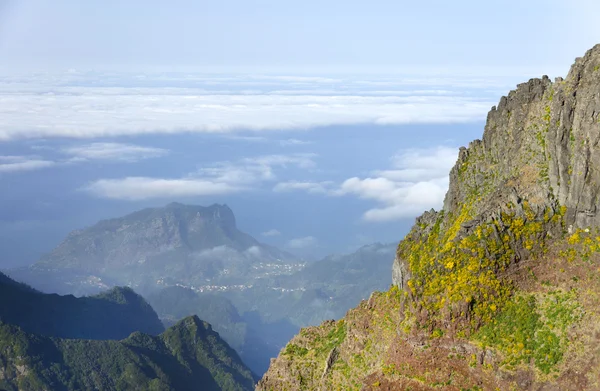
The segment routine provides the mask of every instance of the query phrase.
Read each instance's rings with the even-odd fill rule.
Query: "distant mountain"
[[[138,332],[121,341],[95,341],[51,338],[38,336],[25,332],[19,327],[0,322],[0,389],[11,391],[23,390],[34,391],[50,390],[65,391],[96,390],[110,391],[115,390],[216,391],[250,391],[254,389],[254,380],[252,374],[243,364],[235,352],[214,332],[209,324],[194,317],[188,317],[158,336],[152,336]]]
[[[164,207],[145,209],[120,218],[102,221],[88,228],[74,231],[55,249],[30,268],[13,271],[11,275],[49,291],[84,293],[102,290],[108,286],[125,285],[144,291],[160,286],[184,285],[200,290],[218,286],[227,286],[247,284],[254,279],[269,275],[285,274],[299,269],[302,265],[293,255],[261,243],[237,229],[234,214],[228,206],[216,204],[208,207],[172,203]]]
[[[383,244],[377,243],[362,247],[353,253],[344,255],[333,255],[309,264],[305,268],[290,275],[262,279],[244,292],[230,291],[224,293],[236,306],[240,312],[258,311],[265,322],[274,322],[285,318],[298,327],[317,324],[325,320],[343,316],[347,310],[358,304],[362,299],[366,299],[375,290],[387,290],[392,282],[390,271],[396,249],[396,244]]]
[[[0,273],[0,321],[20,326],[25,331],[42,335],[66,338],[105,339],[123,339],[136,330],[155,335],[161,333],[164,329],[157,315],[147,302],[129,288],[117,287],[96,296],[80,298],[41,293],[26,285],[19,283]]]

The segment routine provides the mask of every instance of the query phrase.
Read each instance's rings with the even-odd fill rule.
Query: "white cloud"
[[[88,144],[65,147],[60,151],[77,159],[90,160],[106,160],[115,161],[134,162],[145,159],[159,157],[167,155],[169,151],[165,149],[128,144],[116,143],[92,143]]]
[[[192,196],[201,196],[226,194],[236,192],[241,190],[241,188],[237,188],[226,183],[220,183],[199,179],[170,179],[139,177],[129,177],[121,179],[104,179],[98,180],[83,188],[99,197],[105,198],[129,200],[140,200],[154,198],[166,198]]]
[[[381,206],[367,211],[363,216],[366,221],[388,221],[417,216],[425,210],[441,207],[444,196],[448,188],[449,172],[456,161],[458,153],[458,149],[440,146],[432,149],[419,149],[406,150],[392,158],[392,169],[374,172],[374,177],[361,179],[356,177],[346,180],[340,187],[342,192],[378,202]]]
[[[163,156],[170,152],[164,149],[117,143],[89,143],[91,144],[76,145],[60,148],[59,151],[70,158],[56,159],[50,159],[38,156],[0,156],[0,173],[31,171],[46,168],[67,164],[82,163],[93,160],[103,160],[127,162],[135,162],[144,159]],[[55,148],[42,145],[34,145],[29,148],[36,151],[54,151]]]
[[[281,234],[281,232],[275,229],[271,229],[271,230],[266,231],[260,234],[263,236],[268,237],[280,236]]]
[[[449,172],[456,161],[459,149],[441,146],[436,148],[426,149],[413,149],[403,151],[391,159],[391,169],[374,171],[371,177],[364,178],[354,177],[346,180],[337,186],[330,182],[283,182],[276,185],[273,190],[278,192],[289,191],[304,191],[315,194],[324,194],[332,196],[352,195],[376,202],[379,206],[365,212],[363,216],[364,220],[376,222],[396,220],[416,216],[429,209],[441,207],[444,196],[448,188]]]
[[[56,164],[54,161],[46,160],[34,157],[20,156],[0,156],[0,173],[9,173],[16,172],[31,171],[51,167]]]
[[[329,194],[335,190],[329,189],[333,183],[329,181],[321,182],[309,182],[290,181],[286,182],[282,182],[277,184],[273,189],[276,192],[288,192],[292,191],[301,190],[305,191],[309,193],[316,194],[320,193],[323,194]]]
[[[289,240],[287,244],[289,248],[298,249],[303,249],[312,247],[316,246],[318,241],[315,237],[311,236],[307,236],[305,237],[297,238]]]
[[[194,253],[193,256],[197,259],[218,259],[223,261],[240,258],[240,253],[236,250],[232,248],[225,245],[221,245]]]
[[[403,78],[371,80],[331,80],[331,85],[318,78],[231,78],[161,79],[157,76],[147,75],[145,87],[118,87],[120,77],[122,85],[131,85],[130,76],[112,77],[113,87],[98,87],[102,82],[102,76],[85,76],[55,75],[43,78],[0,79],[0,140],[49,137],[93,138],[158,133],[200,132],[215,133],[231,132],[242,129],[260,131],[269,130],[302,129],[319,126],[365,123],[386,124],[466,122],[484,120],[486,112],[498,100],[488,91],[490,84],[457,84],[461,87],[454,87],[452,81]],[[195,81],[196,88],[171,87],[181,85],[182,81]],[[475,93],[465,93],[464,88],[471,88]],[[160,81],[165,87],[156,87],[156,81]],[[136,84],[140,85],[143,79],[135,79]],[[421,87],[416,90],[410,86],[416,84]],[[440,90],[440,84],[451,85]],[[282,145],[298,145],[296,141]]]
[[[186,177],[177,178],[130,177],[115,179],[100,179],[83,188],[98,197],[129,200],[138,200],[156,198],[170,198],[180,196],[199,196],[227,194],[252,189],[258,184],[276,179],[275,170],[291,167],[297,167],[306,169],[315,168],[314,154],[292,154],[290,155],[268,155],[242,159],[234,162],[219,162],[207,167],[202,167],[196,172]]]
[[[374,200],[383,206],[366,211],[363,218],[368,221],[389,221],[409,217],[414,217],[431,208],[440,208],[443,198],[448,187],[448,178],[436,178],[431,180],[414,182],[394,182],[384,178],[368,178],[364,179],[352,178],[344,182],[341,187],[346,194],[353,194],[361,198]]]
[[[245,254],[251,257],[260,257],[261,255],[261,251],[260,247],[256,246],[252,246],[250,247],[244,251]]]
[[[276,176],[274,171],[281,168],[294,167],[309,169],[316,167],[316,163],[314,162],[315,154],[307,153],[305,154],[275,155],[267,155],[250,158],[244,158],[235,162],[220,162],[208,167],[199,168],[198,172],[201,176],[210,177],[216,182],[233,183],[241,185],[245,185],[263,181],[275,180]]]
[[[293,146],[306,145],[311,144],[311,142],[292,138],[293,139],[282,140],[280,141],[280,145],[285,147],[288,146]]]

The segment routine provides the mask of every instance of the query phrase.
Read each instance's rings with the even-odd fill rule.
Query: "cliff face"
[[[258,386],[258,390],[383,389],[390,390],[469,389],[500,389],[565,390],[600,389],[600,365],[596,358],[600,352],[599,307],[600,287],[600,216],[597,209],[600,178],[600,44],[575,61],[566,79],[552,82],[546,77],[521,84],[489,112],[483,137],[460,150],[458,160],[450,174],[450,184],[442,211],[428,211],[418,218],[412,230],[399,245],[392,272],[394,285],[386,294],[376,294],[341,321],[302,331],[282,352]]]
[[[458,211],[474,190],[484,192],[479,196],[489,202],[480,204],[476,214],[485,214],[497,210],[488,194],[503,188],[507,191],[515,190],[516,195],[537,205],[552,206],[558,204],[567,207],[566,223],[575,227],[599,226],[600,222],[597,207],[600,173],[599,125],[600,115],[600,44],[576,60],[565,80],[559,78],[553,83],[546,77],[535,79],[520,85],[506,97],[502,97],[499,104],[490,111],[482,140],[473,141],[467,149],[461,149],[457,163],[450,173],[450,187],[444,203],[444,211],[450,213]],[[504,201],[507,196],[494,198]]]

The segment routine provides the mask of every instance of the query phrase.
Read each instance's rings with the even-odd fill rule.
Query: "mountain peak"
[[[179,219],[188,219],[198,217],[219,223],[232,229],[236,227],[236,222],[234,214],[230,207],[226,204],[213,204],[207,207],[195,205],[184,204],[177,202],[172,202],[161,208],[156,208],[155,211],[160,212],[176,213]]]
[[[163,286],[178,284],[189,287],[211,285],[217,282],[230,281],[242,275],[263,276],[266,271],[262,267],[252,268],[252,264],[263,262],[273,264],[295,261],[294,257],[275,248],[262,244],[249,235],[237,229],[235,217],[230,207],[225,204],[213,204],[209,206],[188,205],[174,202],[161,207],[144,209],[119,218],[101,221],[91,227],[73,232],[56,248],[31,268],[31,274],[34,279],[37,272],[55,272],[58,280],[77,281],[77,285],[89,292],[96,286],[128,285],[133,287],[158,285]],[[288,269],[275,268],[278,274]]]
[[[180,320],[174,327],[175,329],[186,330],[191,333],[196,334],[200,331],[204,333],[207,332],[212,333],[213,331],[212,326],[208,323],[202,320],[196,315],[192,315]]]

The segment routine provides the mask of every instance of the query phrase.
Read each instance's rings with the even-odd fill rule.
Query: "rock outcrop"
[[[450,172],[450,186],[444,201],[443,211],[447,214],[458,214],[465,204],[471,202],[474,194],[479,197],[470,222],[464,222],[465,228],[476,226],[478,221],[487,219],[499,210],[508,199],[517,205],[523,199],[536,206],[536,212],[543,212],[544,207],[566,206],[565,224],[571,229],[600,226],[600,215],[597,211],[600,178],[600,45],[596,45],[581,58],[577,58],[566,79],[558,78],[553,84],[546,75],[541,79],[531,79],[500,99],[500,103],[489,112],[482,140],[475,140],[468,147],[460,149],[457,163]],[[427,219],[426,225],[430,227],[432,211],[418,218],[417,227],[420,220]]]
[[[489,112],[483,137],[460,149],[457,162],[450,173],[450,183],[442,211],[429,211],[422,215],[400,245],[393,266],[393,286],[388,293],[378,294],[348,313],[344,321],[304,330],[290,342],[259,384],[257,390],[401,390],[460,389],[600,390],[600,306],[600,215],[597,210],[600,179],[600,44],[576,60],[567,77],[553,82],[546,76],[521,84]],[[323,349],[336,348],[336,363],[327,363]],[[335,337],[343,333],[345,337],[340,343]],[[330,368],[321,379],[323,368]]]

